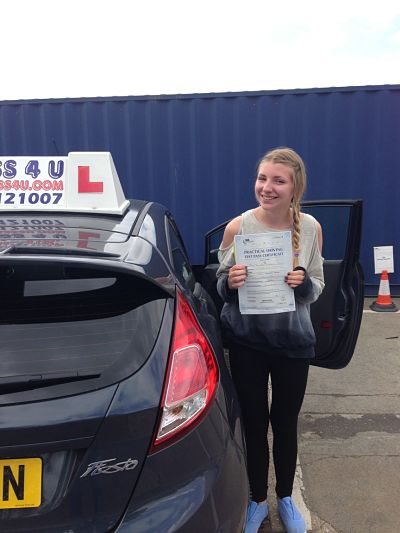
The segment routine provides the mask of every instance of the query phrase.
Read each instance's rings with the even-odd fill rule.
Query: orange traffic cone
[[[389,282],[387,270],[383,270],[381,274],[378,296],[377,300],[370,305],[370,308],[375,311],[382,312],[396,312],[397,308],[391,299]]]

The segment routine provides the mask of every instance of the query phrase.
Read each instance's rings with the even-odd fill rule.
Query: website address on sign
[[[29,181],[30,180],[0,180],[0,191],[43,191],[64,191],[64,181],[39,180]]]

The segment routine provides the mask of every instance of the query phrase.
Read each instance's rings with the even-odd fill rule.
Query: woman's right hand
[[[229,269],[228,280],[228,285],[229,289],[237,289],[242,286],[245,282],[247,277],[247,267],[244,265],[236,264]]]

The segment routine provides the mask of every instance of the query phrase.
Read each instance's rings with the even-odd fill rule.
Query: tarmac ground
[[[368,308],[373,299],[366,299],[360,333],[354,355],[349,365],[342,370],[329,370],[311,367],[306,395],[299,421],[299,443],[298,466],[293,495],[306,520],[307,530],[316,533],[397,533],[400,528],[400,313],[373,312]],[[269,497],[270,512],[259,533],[278,533],[285,531],[278,517],[275,498]],[[273,495],[274,477],[273,470],[270,474],[270,494]],[[400,299],[393,299],[395,303],[400,310]]]

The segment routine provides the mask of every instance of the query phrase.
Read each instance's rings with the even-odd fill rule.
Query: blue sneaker
[[[243,533],[257,533],[261,525],[264,520],[268,515],[268,506],[266,501],[260,502],[250,501],[247,512],[245,532]]]
[[[277,499],[278,505],[278,511],[281,519],[286,529],[287,533],[306,533],[306,525],[304,520],[302,516],[293,502],[291,497],[286,497],[281,499],[279,498]]]

